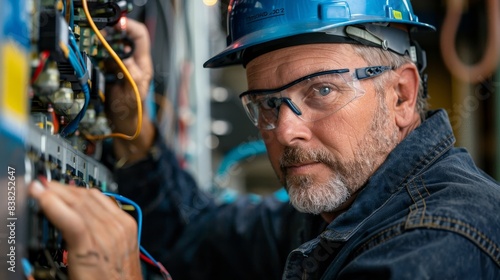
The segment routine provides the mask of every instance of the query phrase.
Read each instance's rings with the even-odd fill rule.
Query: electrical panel
[[[111,132],[104,113],[105,107],[106,83],[118,78],[114,74],[110,74],[105,69],[112,56],[99,37],[103,37],[118,58],[123,59],[130,56],[133,43],[128,39],[120,25],[126,24],[126,15],[132,8],[131,0],[0,0],[0,160],[2,171],[0,175],[0,218],[3,224],[0,228],[0,279],[65,279],[67,262],[64,242],[60,234],[40,212],[35,202],[28,197],[26,190],[28,183],[39,176],[52,180],[85,188],[95,188],[112,193],[117,191],[112,174],[100,161],[104,145],[104,138]]]

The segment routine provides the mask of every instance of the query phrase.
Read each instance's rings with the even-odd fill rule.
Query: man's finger
[[[127,33],[131,40],[134,40],[135,48],[133,56],[135,61],[139,66],[144,73],[151,75],[152,63],[150,55],[150,39],[149,35],[148,30],[145,25],[134,20],[128,19],[127,26]]]
[[[136,21],[131,19],[127,19],[127,27],[126,31],[130,39],[134,41],[136,50],[135,54],[136,53],[145,54],[149,54],[150,50],[150,40],[148,31],[145,25]]]
[[[79,213],[75,212],[59,195],[48,189],[38,181],[34,181],[29,186],[29,194],[38,201],[40,207],[50,222],[61,231],[67,243],[73,250],[80,251],[84,251],[92,247],[92,242],[89,236],[86,234],[85,223],[81,218]]]

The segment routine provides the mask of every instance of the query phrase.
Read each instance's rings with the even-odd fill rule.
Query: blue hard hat
[[[227,23],[228,27],[227,48],[207,61],[203,67],[211,68],[239,64],[245,64],[254,57],[269,51],[283,47],[308,43],[357,43],[381,47],[403,55],[410,52],[410,41],[408,33],[419,30],[436,30],[433,26],[419,22],[418,18],[414,13],[409,0],[262,0],[231,0],[228,9]],[[407,31],[393,27],[395,23],[407,27]]]

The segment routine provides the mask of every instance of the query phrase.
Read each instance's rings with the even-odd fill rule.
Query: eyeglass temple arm
[[[355,73],[358,80],[360,80],[374,77],[379,75],[383,73],[388,70],[392,70],[392,67],[388,66],[369,66],[371,67],[359,68],[355,69]]]

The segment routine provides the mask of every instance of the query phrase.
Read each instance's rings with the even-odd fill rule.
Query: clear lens
[[[311,74],[293,81],[286,85],[276,89],[264,90],[253,90],[245,92],[240,95],[244,107],[248,115],[254,124],[259,128],[269,130],[275,128],[279,115],[280,108],[284,105],[294,112],[301,119],[308,122],[320,120],[336,112],[355,99],[363,95],[365,91],[359,86],[359,80],[367,79],[376,77],[389,70],[393,70],[392,66],[369,66],[367,67],[354,69],[354,73],[350,74],[348,69],[341,69],[329,70]]]
[[[364,92],[358,85],[358,81],[349,72],[339,73],[330,73],[324,72],[327,74],[313,75],[296,83],[292,82],[290,86],[274,91],[261,91],[249,92],[241,96],[244,107],[248,115],[255,125],[260,128],[269,130],[275,128],[280,109],[284,104],[288,107],[301,119],[309,122],[319,120],[332,114],[339,110],[357,97],[361,96]]]

